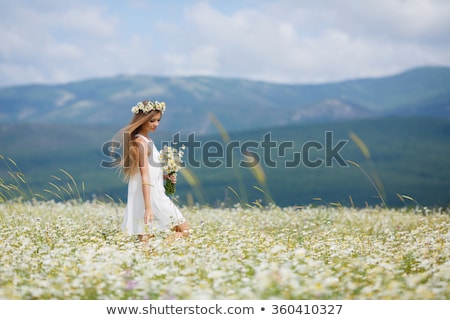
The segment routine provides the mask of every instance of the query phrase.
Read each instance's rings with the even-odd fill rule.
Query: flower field
[[[426,212],[402,209],[323,207],[289,208],[270,207],[228,208],[182,208],[192,227],[191,237],[173,242],[166,240],[166,235],[159,235],[145,244],[119,232],[124,204],[71,201],[64,202],[42,201],[9,201],[0,203],[0,299],[284,299],[450,299],[450,214],[446,211],[437,209]]]

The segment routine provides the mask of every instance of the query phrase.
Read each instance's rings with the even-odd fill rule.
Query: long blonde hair
[[[135,140],[135,136],[144,124],[150,121],[151,118],[156,114],[161,113],[161,111],[153,110],[147,113],[140,112],[134,115],[129,124],[117,132],[112,140],[117,142],[122,151],[122,155],[113,165],[120,170],[124,182],[128,182],[133,175],[139,170],[139,144]],[[144,105],[148,103],[148,100],[143,101]]]

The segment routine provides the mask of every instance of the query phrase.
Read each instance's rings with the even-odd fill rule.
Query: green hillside
[[[272,140],[276,145],[291,142],[291,147],[284,149],[284,154],[273,149],[269,159],[276,163],[276,168],[261,162],[261,168],[266,178],[257,180],[253,169],[239,167],[239,162],[247,159],[241,157],[239,150],[234,149],[234,156],[214,156],[214,148],[204,149],[209,145],[223,143],[221,135],[194,136],[201,146],[189,155],[189,143],[185,159],[193,158],[202,164],[199,169],[188,165],[188,170],[199,180],[199,187],[193,188],[180,173],[177,193],[181,202],[186,203],[191,196],[197,202],[210,205],[231,204],[240,201],[251,203],[260,199],[264,205],[270,195],[277,204],[283,206],[316,203],[336,203],[359,206],[379,204],[384,200],[390,206],[414,205],[418,203],[425,206],[447,206],[450,202],[450,169],[447,162],[450,157],[450,123],[447,119],[424,118],[391,118],[298,125],[229,133],[231,141],[241,145],[245,142],[257,143],[259,147],[247,149],[264,160],[262,142],[269,132]],[[74,183],[62,169],[74,179],[86,199],[109,196],[117,200],[126,200],[126,186],[114,170],[100,167],[101,162],[110,160],[102,151],[102,145],[112,137],[118,127],[31,125],[1,125],[0,154],[6,159],[0,167],[0,175],[4,180],[11,181],[8,170],[23,172],[33,191],[52,197],[52,192],[68,196],[64,190],[56,190],[61,185],[67,189]],[[326,132],[332,132],[331,147],[335,147],[339,141],[348,141],[337,154],[347,161],[348,166],[340,166],[335,156],[331,162],[332,166],[326,166],[325,149]],[[285,165],[295,159],[294,152],[303,157],[302,148],[310,142],[315,143],[305,161],[318,164],[318,160],[325,161],[316,168],[310,168],[303,162],[287,169]],[[349,137],[352,132],[368,147],[370,157],[364,156],[360,147]],[[160,132],[152,138],[158,143],[174,140],[172,134]],[[205,167],[205,160],[211,162],[222,161],[222,165],[215,168]],[[401,201],[397,194],[405,195],[413,199],[405,198]],[[187,135],[181,134],[179,139],[187,141]],[[232,166],[226,169],[227,159]],[[18,169],[8,158],[14,160]],[[209,158],[205,158],[209,151]]]
[[[263,167],[267,178],[267,185],[274,200],[280,205],[302,205],[311,203],[313,198],[320,198],[322,202],[336,202],[350,206],[352,200],[355,205],[362,206],[367,202],[371,204],[380,204],[381,202],[371,180],[375,182],[380,181],[379,190],[388,204],[394,206],[403,205],[397,194],[410,196],[423,205],[448,205],[450,201],[450,170],[448,163],[450,156],[450,147],[448,143],[450,135],[450,124],[448,120],[442,120],[422,118],[394,118],[386,119],[354,121],[286,127],[271,130],[273,141],[294,141],[295,150],[287,150],[285,156],[277,159],[277,168]],[[285,168],[284,163],[294,158],[292,152],[300,152],[303,145],[309,141],[315,141],[324,144],[326,130],[333,132],[333,147],[341,140],[349,141],[341,150],[340,155],[346,160],[350,160],[361,166],[350,165],[342,168],[334,159],[331,167],[325,166],[325,162],[316,168],[309,168],[303,164],[290,168]],[[234,169],[211,169],[203,168],[196,171],[202,182],[203,189],[207,195],[213,194],[234,200],[233,192],[227,192],[226,186],[230,185],[234,190],[239,191],[238,175]],[[260,198],[264,200],[264,195],[251,186],[259,184],[250,169],[240,169],[238,173],[243,176],[249,201]],[[243,141],[261,141],[268,130],[260,130],[251,132],[231,134],[231,139]],[[365,157],[358,146],[348,137],[352,131],[365,143],[370,153],[370,158]],[[310,155],[311,162],[325,157],[324,149]],[[362,170],[369,174],[369,179]]]

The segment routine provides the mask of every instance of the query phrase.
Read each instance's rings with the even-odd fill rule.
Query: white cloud
[[[302,1],[288,1],[276,2],[257,9],[244,9],[227,16],[206,3],[191,6],[185,13],[195,28],[196,38],[190,43],[193,47],[205,45],[216,48],[215,52],[220,65],[213,70],[219,74],[255,78],[271,81],[296,82],[317,82],[346,79],[355,77],[374,76],[397,72],[414,66],[430,64],[449,64],[450,54],[437,48],[442,44],[434,45],[430,43],[430,34],[439,39],[444,37],[448,40],[449,36],[443,30],[449,23],[444,17],[450,6],[441,1],[433,2],[421,0],[413,1],[394,1],[388,0],[373,2],[339,1],[321,1],[319,6],[316,2],[312,4]],[[413,30],[409,29],[412,24]]]
[[[205,75],[229,76],[281,82],[320,82],[389,74],[417,66],[431,64],[450,65],[450,18],[450,2],[445,0],[382,0],[376,1],[326,0],[316,1],[296,0],[227,2],[226,9],[224,3],[216,1],[157,2],[151,3],[141,0],[134,0],[130,2],[73,0],[64,1],[46,0],[31,3],[25,0],[9,1],[7,6],[0,1],[2,8],[0,15],[0,85],[36,82],[64,82],[93,77],[111,76],[118,74]]]
[[[339,22],[341,26],[373,36],[382,36],[388,38],[402,39],[411,41],[418,40],[440,39],[444,37],[448,39],[448,30],[450,26],[450,21],[448,18],[450,14],[450,2],[443,0],[387,0],[360,2],[351,2],[339,0],[338,3],[344,4],[349,3],[346,7],[348,14],[353,19],[347,19]]]
[[[0,31],[2,38],[2,45],[0,51],[0,69],[3,75],[0,79],[0,84],[11,82],[62,82],[94,75],[93,71],[83,67],[85,61],[93,55],[92,47],[104,40],[114,41],[116,20],[112,17],[105,17],[103,9],[91,6],[86,7],[86,3],[68,1],[66,7],[57,6],[51,7],[52,1],[43,1],[41,6],[35,3],[23,5],[22,1],[10,3],[1,14]]]

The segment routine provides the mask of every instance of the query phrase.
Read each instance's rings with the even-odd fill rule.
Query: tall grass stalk
[[[242,207],[246,206],[247,203],[244,201],[242,199],[239,195],[237,191],[236,193],[236,189],[235,191],[231,186],[226,187],[235,195]]]
[[[197,177],[192,171],[187,168],[183,168],[183,169],[179,171],[179,172],[191,187],[193,190],[197,198],[202,204],[206,203],[204,198],[200,181]],[[193,205],[194,202],[192,198],[192,193],[190,197],[189,195],[187,201]]]
[[[74,193],[71,187],[73,185],[75,189],[75,194],[78,199],[84,199],[84,195],[82,198],[82,196],[79,189],[77,184],[73,176],[69,174],[66,170],[62,169],[59,170],[66,175],[71,181],[73,183],[67,183],[67,185],[71,191],[72,196]],[[83,196],[84,194],[84,183],[82,183],[82,184]]]
[[[249,154],[245,154],[251,164],[250,168],[253,175],[258,182],[261,186],[263,188],[259,188],[255,186],[254,187],[254,188],[263,193],[268,204],[275,204],[275,202],[272,197],[270,193],[269,186],[267,183],[267,180],[266,175],[260,163],[256,161],[255,157]]]
[[[369,175],[359,164],[355,162],[350,160],[346,160],[347,162],[360,169],[362,173],[366,176],[376,191],[383,204],[385,208],[389,208],[388,207],[384,198],[380,191],[375,183]]]
[[[0,157],[3,161],[6,167],[6,173],[10,178],[11,182],[9,182],[0,176],[0,202],[4,202],[8,200],[29,200],[33,199],[48,200],[50,199],[39,193],[34,192],[32,185],[28,180],[15,161],[0,154]],[[61,178],[51,174],[51,178],[55,179],[58,183],[50,182],[47,183],[53,188],[46,188],[42,190],[51,198],[61,201],[65,201],[69,199],[85,201],[85,189],[84,182],[81,183],[81,190],[73,176],[64,169],[59,169],[70,181],[65,181]]]
[[[7,183],[5,179],[0,178],[0,188],[4,190],[4,192],[0,192],[0,201],[3,202],[8,199],[17,198],[22,198],[26,199],[33,198],[38,195],[33,193],[31,183],[27,180],[26,176],[22,172],[18,165],[14,160],[10,158],[6,158],[0,153],[0,157],[3,161],[5,165],[7,170],[7,174],[11,177],[14,183]]]
[[[257,186],[253,186],[255,189],[259,191],[265,196],[266,200],[267,203],[270,204],[276,205],[275,201],[273,199],[269,193],[261,188]]]
[[[69,176],[70,181],[65,181],[60,177],[55,175],[51,175],[51,179],[52,178],[58,181],[59,185],[52,182],[48,182],[49,185],[53,187],[56,191],[48,189],[43,190],[62,201],[66,201],[66,195],[70,199],[78,199],[82,200],[85,198],[81,196],[79,189],[75,180],[67,171],[61,169],[59,170],[65,174],[68,178]],[[84,184],[82,184],[82,188],[84,189]]]
[[[242,198],[243,198],[244,203],[248,203],[248,198],[247,193],[244,182],[243,183],[243,178],[238,166],[233,165],[233,171],[237,181],[239,192],[240,193]],[[230,137],[228,133],[222,124],[217,118],[214,114],[210,113],[209,117],[211,121],[215,126],[219,132],[225,145],[227,145],[230,141]]]
[[[349,132],[349,138],[354,142],[361,152],[366,160],[370,169],[371,173],[371,177],[370,178],[372,183],[376,185],[376,187],[381,199],[383,199],[386,197],[384,189],[384,187],[378,174],[373,163],[369,149],[362,139],[357,135],[353,132]],[[368,175],[367,171],[366,170],[366,175]]]
[[[405,207],[408,207],[406,203],[405,199],[410,201],[412,202],[418,207],[422,210],[422,213],[426,214],[427,208],[418,202],[418,201],[411,197],[407,195],[398,194],[397,192],[397,197],[404,203]]]

